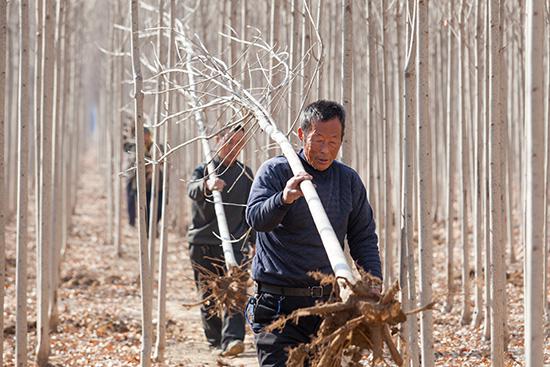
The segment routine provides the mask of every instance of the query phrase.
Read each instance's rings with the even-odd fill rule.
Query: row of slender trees
[[[266,105],[274,119],[291,131],[303,102],[320,97],[342,100],[351,116],[342,158],[357,168],[364,178],[377,214],[384,258],[386,285],[399,276],[403,290],[404,305],[411,308],[432,300],[434,224],[446,226],[447,287],[445,311],[449,312],[460,297],[463,324],[483,325],[486,338],[491,339],[493,365],[503,365],[507,341],[506,268],[524,253],[526,318],[526,362],[531,365],[541,365],[543,348],[542,315],[546,307],[547,252],[548,138],[548,36],[548,6],[542,2],[477,1],[439,2],[429,5],[427,1],[385,2],[331,2],[325,8],[321,2],[289,1],[276,8],[273,1],[250,9],[245,2],[226,1],[222,7],[200,4],[190,12],[195,15],[187,22],[190,28],[214,55],[230,66],[235,78],[254,91],[258,88],[269,91],[264,80],[250,78],[253,61],[240,62],[240,58],[251,57],[235,38],[248,39],[250,28],[242,26],[253,24],[274,49],[288,51],[288,67],[294,71],[294,78],[280,95],[265,94]],[[434,365],[433,322],[431,312],[421,314],[420,339],[416,319],[410,316],[406,331],[411,365]],[[250,164],[256,165],[272,153],[273,147],[260,136],[250,140]],[[272,87],[282,80],[272,58],[261,67]],[[224,114],[219,112],[210,119],[223,125]],[[460,293],[453,273],[461,267]],[[217,23],[221,31],[214,35],[210,30]],[[455,260],[456,251],[460,250],[460,261]],[[236,65],[250,68],[243,72]],[[521,233],[514,237],[514,227]]]
[[[0,211],[0,251],[3,257],[4,221],[16,216],[18,239],[18,366],[26,361],[26,294],[27,202],[30,192],[34,192],[37,228],[38,360],[44,366],[48,355],[48,324],[55,316],[57,278],[75,195],[87,104],[93,97],[85,93],[82,42],[88,37],[78,24],[94,24],[97,39],[99,83],[85,85],[98,96],[98,155],[106,174],[108,240],[117,254],[124,257],[121,229],[123,225],[123,177],[127,169],[137,169],[140,194],[138,222],[143,313],[142,365],[150,365],[153,334],[152,328],[153,278],[159,277],[156,358],[163,359],[165,278],[168,224],[184,232],[188,219],[184,191],[186,179],[202,156],[189,95],[184,39],[202,43],[210,55],[225,63],[231,76],[262,103],[275,122],[295,144],[295,126],[301,107],[318,97],[343,101],[349,116],[341,159],[357,169],[366,184],[378,225],[386,285],[399,278],[405,308],[426,304],[433,298],[435,231],[443,228],[446,263],[445,313],[460,303],[461,323],[483,328],[484,336],[491,341],[493,366],[503,366],[507,341],[506,268],[517,266],[525,270],[525,355],[528,366],[542,366],[544,310],[548,313],[548,197],[550,193],[549,142],[550,47],[548,1],[479,0],[443,1],[413,0],[342,1],[300,0],[253,2],[249,0],[197,1],[115,1],[93,11],[93,4],[63,0],[0,1],[2,18],[0,54],[0,85],[4,85],[0,106],[2,147],[0,189],[7,194]],[[418,320],[411,315],[404,330],[410,365],[434,365],[433,312],[427,311]],[[164,183],[153,177],[155,192],[162,184],[165,202],[159,244],[155,244],[156,221],[152,219],[149,239],[145,233],[144,165],[163,166]],[[217,98],[236,98],[214,82],[197,84],[205,111],[209,134],[234,121],[236,114]],[[247,144],[242,159],[254,168],[279,150],[259,129],[247,123]],[[166,147],[146,163],[143,157],[143,125],[151,127],[157,143]],[[134,128],[139,167],[124,165],[124,142],[132,138]]]
[[[38,365],[46,366],[50,352],[50,330],[54,329],[59,321],[57,290],[59,286],[61,264],[66,247],[72,214],[76,204],[76,193],[82,153],[86,148],[85,110],[88,106],[84,102],[82,48],[86,23],[80,11],[84,3],[61,0],[11,1],[1,0],[0,5],[0,200],[0,290],[3,316],[5,269],[5,228],[7,221],[16,221],[16,242],[7,244],[16,247],[16,361],[4,361],[21,367],[27,365],[29,351],[27,329],[31,319],[37,320],[37,338],[35,356]],[[36,301],[35,316],[29,315],[30,277],[35,277]],[[36,266],[29,267],[29,249],[35,249]],[[0,334],[0,358],[3,358],[3,340]],[[34,242],[29,235],[31,225],[34,225]],[[29,218],[30,205],[34,206],[34,218]],[[3,330],[3,318],[0,326]]]

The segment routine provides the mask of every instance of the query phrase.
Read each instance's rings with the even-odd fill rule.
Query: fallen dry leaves
[[[102,187],[103,180],[93,159],[89,157],[85,164],[78,190],[78,201],[69,235],[67,251],[62,265],[59,295],[59,324],[56,332],[52,333],[52,366],[104,367],[135,366],[139,363],[140,338],[141,334],[137,242],[134,230],[126,225],[125,211],[123,215],[123,258],[116,257],[115,250],[106,237],[106,200]],[[247,351],[243,357],[230,360],[218,358],[216,350],[207,349],[197,309],[187,310],[181,304],[195,302],[198,298],[191,275],[186,243],[174,233],[169,234],[169,259],[167,361],[156,366],[256,366],[255,353],[248,338]],[[455,306],[450,313],[444,312],[442,302],[436,303],[434,310],[434,334],[436,366],[490,366],[490,345],[483,337],[483,329],[460,325],[460,311],[461,297],[458,293],[454,298]],[[508,266],[509,359],[508,366],[523,366],[523,328],[522,255],[520,251],[517,263]],[[15,323],[15,222],[8,223],[6,235],[7,245],[5,331],[5,366],[14,366],[14,337],[12,328]],[[33,360],[36,337],[33,327],[36,314],[35,248],[33,222],[29,230],[29,287],[28,291],[29,349],[29,360]],[[434,301],[443,301],[445,294],[445,248],[443,240],[444,223],[436,223],[434,227],[435,240]],[[545,363],[550,364],[550,337],[547,333],[545,348]],[[457,261],[455,285],[460,285],[459,265]],[[33,219],[34,204],[30,204],[29,213]]]

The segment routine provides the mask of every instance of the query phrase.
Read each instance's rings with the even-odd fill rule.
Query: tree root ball
[[[200,291],[206,296],[202,301],[195,304],[184,306],[189,306],[204,305],[207,309],[210,316],[217,316],[221,318],[227,312],[230,314],[242,313],[248,300],[247,290],[251,283],[250,275],[247,269],[249,263],[245,263],[237,267],[233,267],[227,272],[222,265],[216,265],[216,273],[203,267],[196,267],[200,274]]]
[[[303,366],[308,359],[311,367],[361,366],[360,361],[370,350],[374,364],[385,362],[384,345],[388,348],[390,358],[399,366],[403,365],[403,359],[396,347],[390,328],[397,334],[397,325],[406,321],[406,315],[396,297],[399,291],[399,286],[397,282],[380,295],[372,290],[380,286],[380,280],[362,272],[360,280],[353,284],[342,279],[337,279],[333,276],[316,273],[310,275],[325,284],[332,283],[335,290],[348,288],[349,296],[344,302],[339,294],[335,294],[326,302],[319,303],[312,307],[299,309],[288,315],[278,319],[274,323],[267,327],[267,332],[283,328],[287,322],[297,322],[301,317],[312,316],[320,316],[323,320],[317,333],[308,344],[302,344],[289,350],[287,366],[294,367]],[[430,305],[412,312],[419,312],[431,307]],[[338,289],[338,283],[344,286]]]

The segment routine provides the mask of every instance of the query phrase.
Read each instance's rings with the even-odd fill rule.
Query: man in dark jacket
[[[252,275],[257,284],[257,294],[250,299],[246,312],[254,332],[260,367],[285,366],[288,348],[310,341],[310,337],[316,333],[321,321],[318,317],[301,318],[297,324],[288,322],[282,330],[264,333],[263,328],[282,315],[286,315],[297,309],[312,306],[319,300],[328,298],[331,289],[322,286],[307,273],[317,271],[328,274],[333,273],[330,263],[299,185],[303,180],[312,180],[334,230],[342,246],[347,237],[352,258],[366,271],[377,277],[382,277],[378,243],[372,209],[367,199],[366,190],[358,174],[351,168],[335,160],[341,147],[345,124],[345,113],[342,106],[334,102],[320,100],[309,105],[302,114],[298,135],[303,145],[299,155],[306,172],[294,175],[285,157],[279,156],[268,160],[259,169],[251,189],[246,212],[247,222],[258,232],[257,248],[252,265]]]
[[[135,227],[136,216],[137,210],[136,206],[137,196],[137,171],[135,143],[125,143],[125,149],[128,154],[127,164],[126,183],[127,204],[129,223],[132,227]],[[150,163],[145,166],[146,172],[146,211],[147,213],[146,228],[147,233],[149,233],[149,225],[152,190],[152,179],[153,167]],[[153,140],[151,132],[148,128],[144,128],[145,160],[151,160],[153,156],[153,149],[160,149],[156,154],[160,155],[164,149],[162,145],[156,147]],[[163,195],[162,186],[163,178],[162,165],[158,165],[158,169],[157,184],[159,185],[157,211],[157,222],[162,218],[162,196]]]
[[[195,280],[198,288],[203,291],[202,296],[203,300],[210,295],[202,285],[201,273],[200,268],[205,268],[212,272],[220,274],[224,264],[224,257],[220,238],[214,234],[219,232],[211,191],[216,190],[221,192],[224,209],[229,231],[234,241],[233,248],[237,262],[242,263],[249,247],[254,239],[254,235],[245,220],[245,208],[253,178],[252,171],[236,159],[244,144],[244,130],[240,126],[218,136],[219,153],[214,160],[217,177],[208,174],[206,164],[202,164],[194,170],[191,181],[188,186],[188,193],[192,201],[192,220],[188,233],[188,239],[190,246],[190,256],[194,271]],[[207,339],[212,347],[222,347],[222,355],[227,356],[240,354],[244,349],[244,318],[242,314],[230,315],[227,311],[222,319],[209,314],[209,307],[205,305],[200,309],[204,331]]]

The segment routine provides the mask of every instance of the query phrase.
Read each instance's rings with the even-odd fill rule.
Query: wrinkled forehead
[[[331,137],[333,136],[340,137],[342,133],[342,127],[340,122],[337,118],[335,119],[327,120],[325,121],[319,120],[312,122],[310,127],[307,132],[310,135],[317,135]]]

